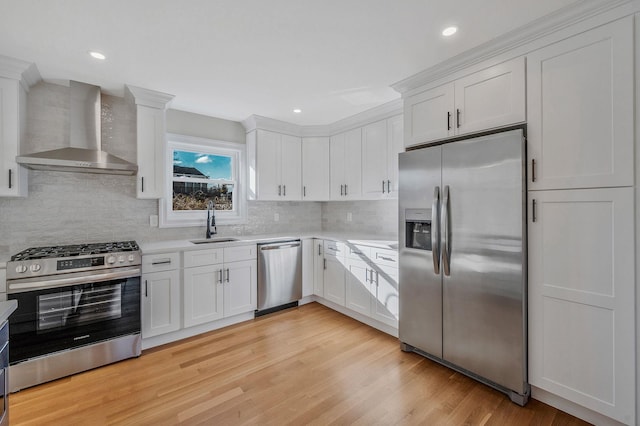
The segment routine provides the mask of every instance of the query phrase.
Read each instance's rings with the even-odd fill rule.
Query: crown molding
[[[331,136],[384,119],[397,115],[402,114],[402,99],[397,99],[392,101],[338,121],[327,125],[310,125],[302,126],[257,115],[252,115],[241,122],[247,133],[259,129],[271,131],[301,137],[326,137]]]
[[[325,126],[327,131],[325,135],[313,134],[305,134],[305,136],[330,136],[372,123],[384,119],[403,113],[403,103],[401,98],[397,99],[367,110]],[[305,126],[310,130],[314,130],[313,128],[319,126]]]
[[[640,3],[636,0],[587,0],[565,7],[505,34],[462,53],[396,83],[390,86],[401,94],[439,80],[473,65],[483,62],[514,49],[532,42],[566,27],[580,22],[619,7],[627,5],[636,5]]]
[[[25,90],[28,92],[29,88],[41,81],[42,79],[38,70],[35,64],[24,61],[6,56],[0,54],[0,77],[9,78],[14,80],[18,80]]]
[[[159,109],[166,109],[175,96],[161,92],[151,90],[129,85],[125,85],[127,94],[133,97],[133,99],[136,105],[141,105]]]

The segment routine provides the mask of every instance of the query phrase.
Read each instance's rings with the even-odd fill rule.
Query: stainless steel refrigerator
[[[526,290],[526,233],[525,142],[522,128],[470,139],[460,140],[406,152],[399,155],[399,191],[400,253],[399,288],[400,302],[399,335],[403,351],[415,351],[507,393],[514,402],[523,405],[528,401],[530,390],[527,379]]]

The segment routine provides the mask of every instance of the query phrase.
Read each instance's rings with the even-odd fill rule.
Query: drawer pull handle
[[[167,264],[171,264],[171,259],[160,259],[162,260],[154,261],[153,260],[152,265],[158,265]]]
[[[392,258],[384,256],[378,256],[378,258],[384,260],[388,261],[395,262],[396,260]]]

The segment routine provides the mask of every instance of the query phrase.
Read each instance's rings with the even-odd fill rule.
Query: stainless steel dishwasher
[[[271,243],[258,244],[258,302],[256,315],[258,316],[297,305],[298,300],[302,298],[302,248],[300,240],[295,240]]]

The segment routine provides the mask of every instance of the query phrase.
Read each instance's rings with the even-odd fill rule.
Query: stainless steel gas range
[[[141,258],[138,245],[133,241],[31,248],[13,256],[7,264],[7,285],[8,299],[18,300],[18,308],[10,318],[9,383],[11,392],[124,359],[139,356],[141,352],[140,288]]]

